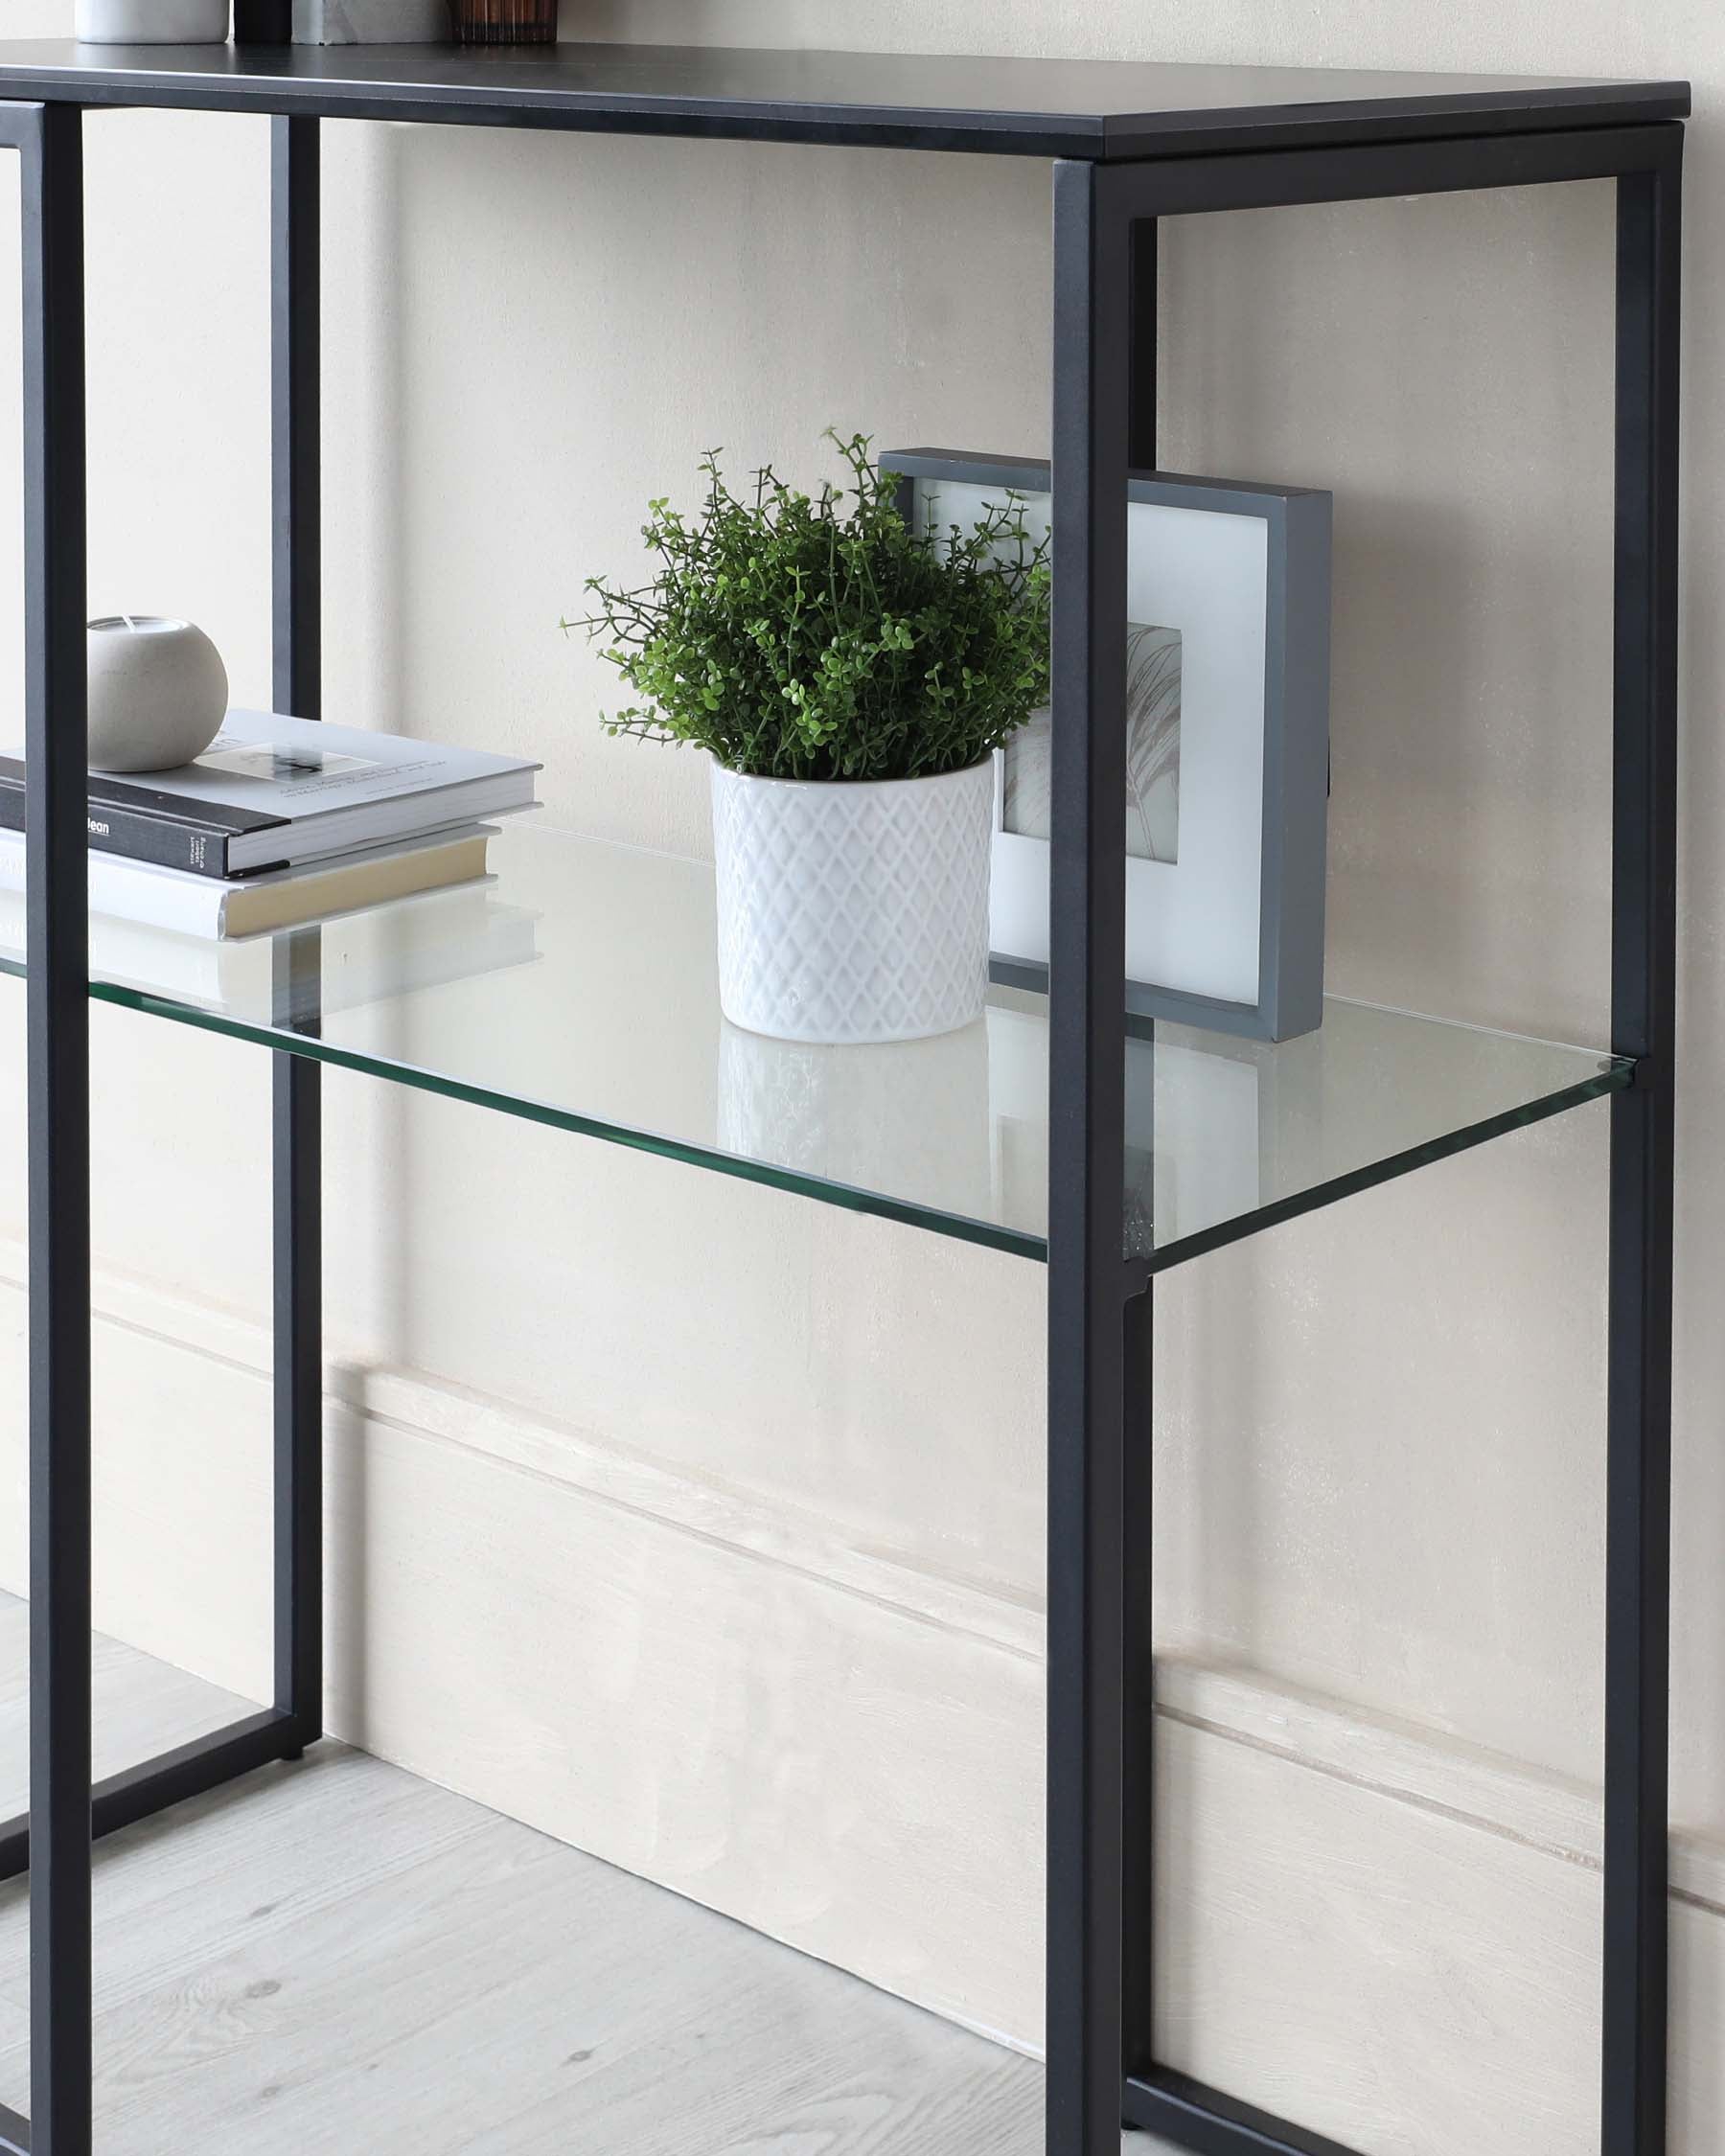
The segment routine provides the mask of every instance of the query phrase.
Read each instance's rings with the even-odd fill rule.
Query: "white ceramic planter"
[[[994,791],[991,762],[932,779],[854,784],[818,784],[747,777],[715,766],[712,777],[721,1004],[731,1023],[774,1038],[819,1044],[909,1041],[956,1030],[980,1017],[987,989],[989,880]]]
[[[189,763],[203,752],[219,730],[227,709],[228,680],[222,659],[208,635],[188,622],[146,616],[111,616],[88,624],[88,760],[92,768],[114,772],[158,771]]]
[[[229,33],[229,0],[77,0],[76,35],[80,42],[127,44],[225,43]]]

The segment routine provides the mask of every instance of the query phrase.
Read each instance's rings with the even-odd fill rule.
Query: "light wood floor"
[[[363,1755],[326,1745],[298,1766],[273,1769],[104,1843],[97,1867],[99,2142],[104,2156],[286,2156],[358,2150],[390,2156],[1041,2156],[1042,2079],[1038,2067],[749,1931]],[[95,1657],[100,1772],[148,1755],[250,1709],[115,1641],[99,1640]],[[0,2101],[28,2109],[25,1894],[16,1883],[0,1889]],[[25,1755],[24,1610],[0,1596],[0,1817],[21,1808]],[[1127,2136],[1131,2156],[1154,2156],[1145,2137]]]

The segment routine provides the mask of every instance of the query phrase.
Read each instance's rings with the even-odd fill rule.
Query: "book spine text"
[[[87,836],[91,848],[124,858],[222,881],[228,876],[228,834],[129,811],[107,803],[92,802],[87,813]],[[0,829],[22,832],[26,829],[24,789],[0,783]]]

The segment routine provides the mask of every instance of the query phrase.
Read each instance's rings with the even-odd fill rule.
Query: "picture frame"
[[[1261,1040],[1290,1040],[1322,1024],[1327,825],[1332,495],[1325,492],[1144,471],[1129,477],[1129,831],[1126,1011],[1132,1021],[1170,1020]],[[1048,946],[1048,849],[1046,820],[1046,720],[1041,717],[998,758],[991,931],[994,977],[1014,986],[1046,989]],[[986,503],[1020,496],[1034,534],[1047,531],[1051,507],[1047,463],[929,447],[886,452],[879,466],[899,479],[901,508],[920,529],[975,524]]]

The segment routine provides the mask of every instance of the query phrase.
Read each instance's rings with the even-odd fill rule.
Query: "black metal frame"
[[[287,1756],[296,1756],[321,1734],[323,1699],[321,1069],[313,1061],[279,1052],[273,1058],[273,1225],[275,1377],[275,1707],[292,1734]],[[272,540],[274,709],[315,720],[322,715],[320,123],[314,118],[272,118]],[[314,929],[277,946],[281,983],[295,1028],[315,1032],[321,941]]]
[[[321,1223],[318,1068],[294,1056],[275,1056],[275,1706],[92,1786],[89,1116],[85,707],[86,521],[81,108],[0,103],[0,144],[22,159],[28,819],[31,1711],[31,1811],[0,1828],[0,1879],[31,1873],[33,2119],[0,2108],[0,2155],[90,2156],[92,2145],[92,1841],[269,1763],[297,1757],[322,1734]],[[273,121],[275,695],[316,716],[319,668],[318,268],[317,121]]]
[[[85,899],[85,474],[81,115],[45,106],[21,116],[24,294],[27,809],[31,1577],[32,2079],[39,2115],[70,2120],[70,2132],[34,2131],[35,2156],[74,2156],[91,2074],[90,1985],[91,1550],[87,916]]]
[[[1322,2136],[1281,2122],[1157,2065],[1153,2048],[1151,1815],[1154,1675],[1149,1633],[1151,1284],[1123,1259],[1125,500],[1128,467],[1155,465],[1156,219],[1198,212],[1611,177],[1619,183],[1613,1048],[1638,1060],[1612,1110],[1603,2156],[1661,2156],[1664,2145],[1681,126],[1673,122],[1055,166],[1055,691],[1049,1242],[1048,2156],[1116,2156],[1122,2117],[1203,2156],[1349,2156]],[[34,2126],[0,2111],[0,2152],[91,2156],[90,1838],[270,1759],[292,1756],[318,1733],[321,1647],[319,1120],[316,1066],[278,1055],[275,1096],[277,1704],[262,1715],[104,1784],[91,1794],[87,1640],[90,1629],[88,977],[84,883],[84,382],[80,106],[0,103],[0,144],[23,154],[25,236],[31,1238],[32,1816],[0,1832],[0,1875],[31,1861]],[[278,700],[307,714],[319,704],[316,94],[296,89],[292,115],[274,118],[274,597]]]
[[[1155,460],[1157,218],[1238,209],[1611,178],[1619,188],[1612,1048],[1638,1063],[1635,1088],[1614,1099],[1611,1141],[1602,2156],[1661,2156],[1665,2145],[1681,126],[1675,124],[1465,142],[1355,146],[1055,169],[1055,794],[1050,1135],[1049,1902],[1049,2156],[1115,2156],[1110,2081],[1123,2066],[1125,2119],[1202,2156],[1350,2156],[1324,2136],[1270,2116],[1155,2062],[1151,1946],[1154,1674],[1149,1637],[1151,1288],[1141,1266],[1121,1266],[1124,1013],[1105,985],[1122,978],[1125,477],[1129,462]]]

